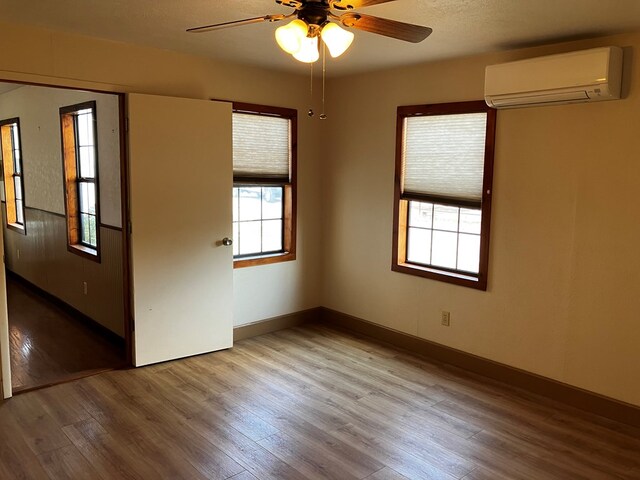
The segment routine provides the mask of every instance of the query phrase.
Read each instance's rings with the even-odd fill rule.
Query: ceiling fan
[[[283,14],[268,15],[240,20],[189,28],[186,32],[201,33],[226,28],[264,22],[274,22],[295,18],[292,22],[277,29],[275,34],[277,43],[284,51],[293,55],[297,60],[307,63],[312,63],[319,59],[318,41],[320,37],[327,47],[331,56],[336,57],[345,52],[353,41],[354,34],[343,29],[339,25],[418,44],[432,33],[431,28],[358,13],[352,10],[377,4],[387,3],[396,0],[275,0],[277,4],[293,8],[293,12],[287,15]]]

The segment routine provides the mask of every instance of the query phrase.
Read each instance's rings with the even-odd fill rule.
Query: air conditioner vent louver
[[[605,47],[594,49],[536,58],[496,65],[487,66],[485,76],[485,99],[488,105],[495,108],[512,108],[620,99],[623,53],[620,47]]]

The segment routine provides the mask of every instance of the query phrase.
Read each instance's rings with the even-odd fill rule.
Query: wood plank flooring
[[[124,345],[119,345],[93,329],[30,289],[29,287],[11,275],[7,275],[7,294],[9,318],[10,352],[12,375],[12,386],[15,392],[39,386],[47,385],[86,374],[120,367],[125,364]]]
[[[415,479],[469,480],[640,479],[640,430],[581,412],[342,331],[319,325],[308,325],[238,342],[233,349],[138,369],[114,371],[18,396],[0,405],[0,478],[59,479],[279,479],[357,479],[380,480]]]

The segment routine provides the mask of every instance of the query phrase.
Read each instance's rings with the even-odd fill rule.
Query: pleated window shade
[[[290,141],[290,120],[285,118],[234,112],[232,116],[233,140],[233,169],[234,181],[240,181],[244,179],[274,181],[274,180],[289,181],[289,170],[291,154]]]
[[[429,200],[435,203],[454,203],[474,207],[481,207],[487,116],[486,112],[465,114],[435,115],[408,117],[404,119],[403,160],[403,197]]]

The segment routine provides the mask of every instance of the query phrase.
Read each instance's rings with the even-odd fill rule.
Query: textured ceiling
[[[640,0],[397,0],[392,2],[360,9],[362,13],[433,27],[434,33],[421,44],[413,44],[358,31],[351,49],[339,59],[331,60],[327,72],[333,76],[498,50],[537,45],[606,34],[640,30]],[[201,55],[217,59],[300,73],[306,72],[308,67],[294,60],[279,49],[272,38],[277,24],[262,23],[200,34],[185,34],[185,28],[290,11],[270,0],[0,0],[0,17],[2,21],[41,26],[52,29]]]

